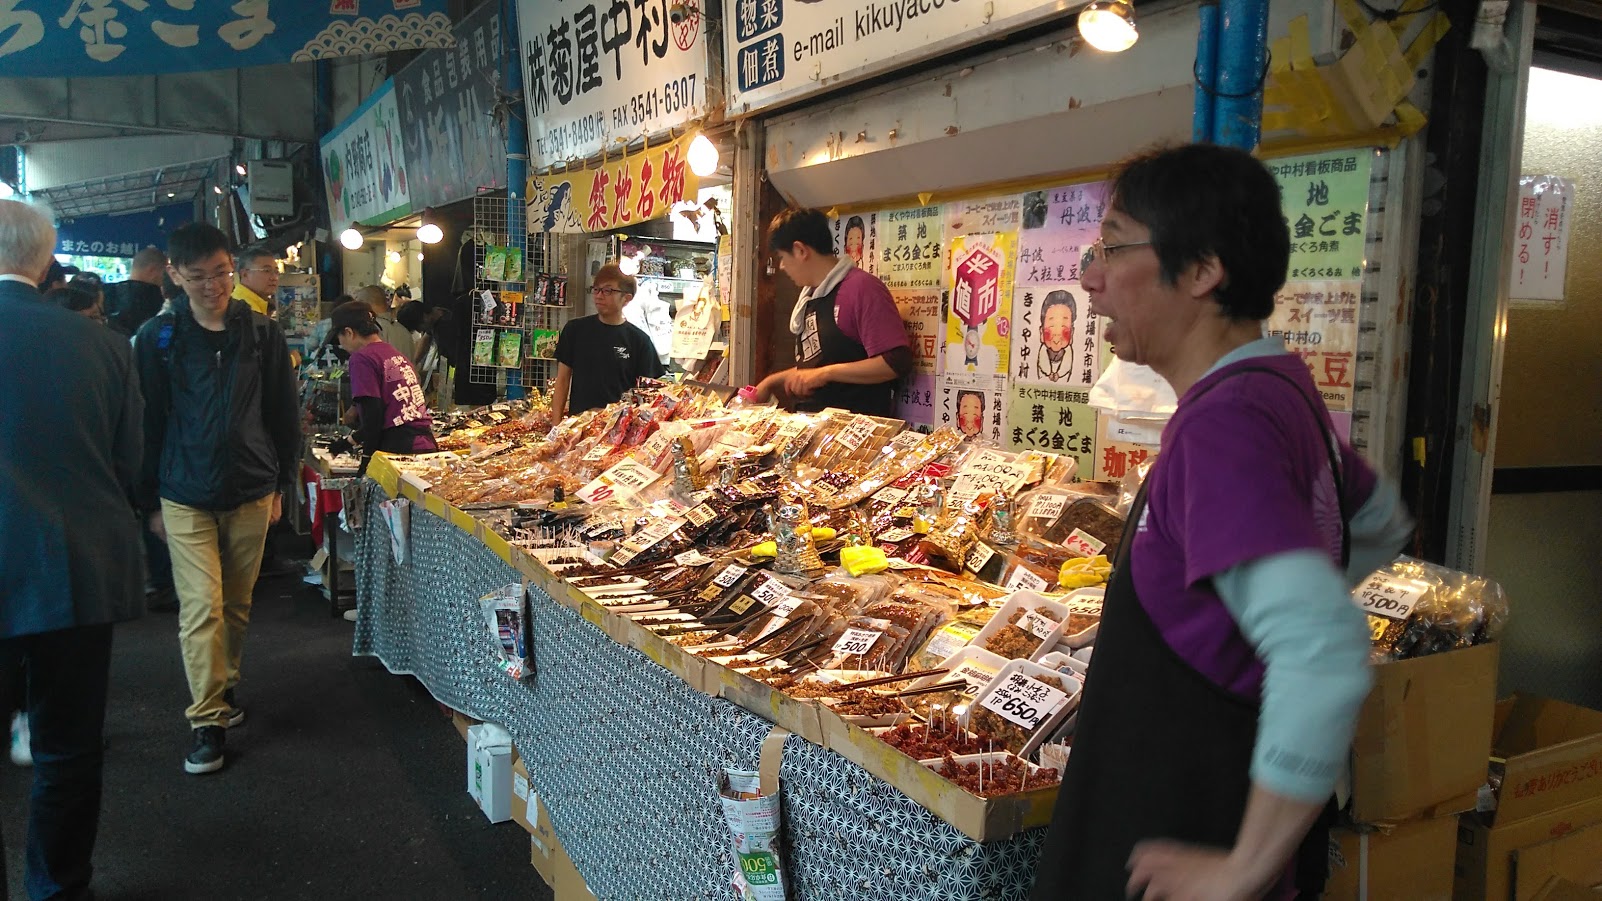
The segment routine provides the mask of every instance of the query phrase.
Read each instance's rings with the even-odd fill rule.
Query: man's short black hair
[[[1278,185],[1266,167],[1244,150],[1208,144],[1192,144],[1147,152],[1124,162],[1114,180],[1111,206],[1147,227],[1165,279],[1171,285],[1186,266],[1216,256],[1226,275],[1214,295],[1226,316],[1236,321],[1262,321],[1273,312],[1275,294],[1285,282],[1290,254],[1289,230],[1284,218]]]
[[[238,252],[235,257],[235,264],[237,269],[242,270],[247,268],[253,263],[260,259],[271,259],[275,264],[278,258],[277,254],[266,245],[258,243],[249,245]]]
[[[171,266],[179,268],[201,262],[221,251],[226,252],[230,251],[230,242],[225,234],[214,226],[199,222],[186,224],[176,229],[168,237],[168,258]]]
[[[776,215],[770,224],[769,237],[769,250],[790,252],[796,242],[800,242],[820,254],[827,256],[835,255],[834,244],[828,217],[821,211],[814,209],[789,208]]]

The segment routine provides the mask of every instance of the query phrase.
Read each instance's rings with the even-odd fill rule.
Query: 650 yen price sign
[[[983,699],[981,705],[1008,720],[1031,731],[1052,715],[1066,703],[1068,698],[1065,693],[1019,672],[1014,672]]]

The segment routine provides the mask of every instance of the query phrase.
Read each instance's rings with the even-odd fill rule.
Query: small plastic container
[[[1017,659],[1035,660],[1055,649],[1062,637],[1062,632],[1068,617],[1069,609],[1057,601],[1035,591],[1022,590],[1014,593],[1006,599],[996,614],[972,640],[969,645],[993,652],[987,645],[988,641],[1009,626],[1015,625],[1034,636],[1038,640],[1029,654],[1020,654]],[[1055,626],[1043,635],[1037,631],[1032,631],[1026,624],[1032,622],[1028,612],[1043,611],[1050,614],[1046,618],[1055,621]],[[1018,611],[1026,611],[1025,616],[1016,623],[1008,622]],[[1039,624],[1039,619],[1033,619],[1034,624]]]
[[[1065,698],[1056,708],[1046,711],[1032,730],[1009,722],[1027,735],[1019,748],[1006,748],[1022,757],[1029,757],[1040,744],[1055,735],[1062,722],[1076,709],[1083,686],[1082,679],[1046,667],[1034,661],[1013,660],[981,691],[959,721],[962,726],[972,731],[985,731],[976,727],[973,722],[975,714],[982,709],[985,701],[1009,682],[1011,675],[1020,674],[1037,680],[1048,679],[1060,681]]]

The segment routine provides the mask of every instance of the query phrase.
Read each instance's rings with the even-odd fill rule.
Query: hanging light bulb
[[[364,237],[353,222],[352,225],[342,232],[339,239],[342,246],[349,250],[355,251],[361,249],[364,243]]]
[[[1078,15],[1078,29],[1082,37],[1094,48],[1107,52],[1121,52],[1134,45],[1138,38],[1132,5],[1128,0],[1096,0],[1085,7]]]
[[[433,211],[430,207],[423,212],[421,224],[416,233],[418,240],[425,244],[435,244],[440,242],[444,236],[442,228],[433,222]]]
[[[640,269],[640,261],[638,257],[634,256],[623,256],[618,263],[619,268],[625,275],[634,276],[638,274]]]
[[[424,255],[421,251],[416,254],[417,259],[420,263],[424,261]]]
[[[240,176],[245,176],[247,172],[246,166],[242,163],[238,163],[235,167],[236,173]]]
[[[392,250],[387,252],[387,260],[391,263],[399,263],[402,258],[401,252]]]
[[[690,168],[699,177],[709,177],[716,172],[719,161],[719,152],[715,145],[703,134],[698,134],[692,141],[688,149],[687,157]]]
[[[215,194],[222,195],[223,191],[220,186],[213,185],[213,190]]]

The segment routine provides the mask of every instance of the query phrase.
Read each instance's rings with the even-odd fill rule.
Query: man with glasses
[[[269,316],[276,312],[276,295],[280,275],[275,254],[262,245],[253,245],[241,251],[235,259],[237,282],[233,288],[232,298],[243,301],[255,312]]]
[[[623,310],[635,293],[636,281],[612,262],[598,269],[590,290],[597,313],[571,321],[563,328],[557,347],[558,372],[551,389],[552,416],[559,417],[609,405],[617,401],[642,378],[659,378],[664,370],[650,337],[642,330],[625,320]]]
[[[182,291],[171,309],[142,326],[135,342],[138,368],[145,395],[145,455],[140,497],[153,532],[167,541],[179,603],[180,640],[192,701],[187,712],[194,745],[183,766],[189,773],[210,773],[222,767],[225,730],[245,720],[234,696],[252,598],[269,526],[280,518],[284,492],[294,490],[301,436],[294,378],[286,341],[277,324],[231,296],[235,274],[226,236],[213,226],[196,223],[176,229],[169,239],[169,274]]]

